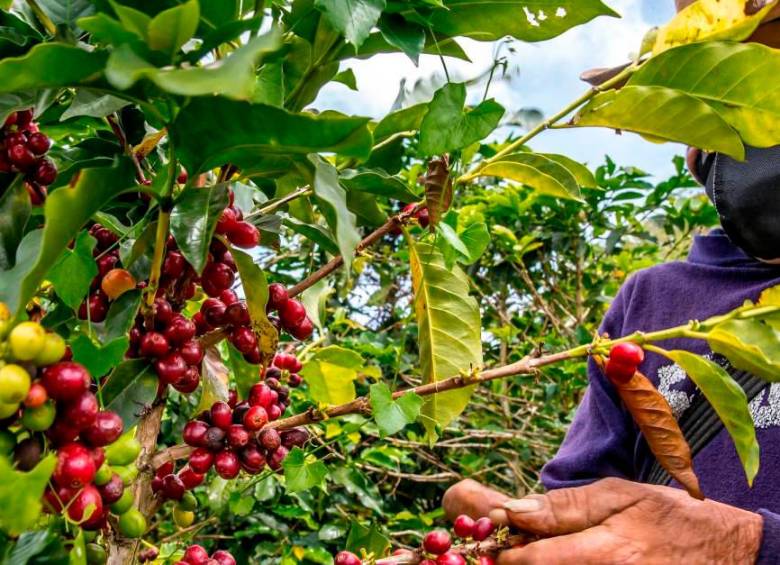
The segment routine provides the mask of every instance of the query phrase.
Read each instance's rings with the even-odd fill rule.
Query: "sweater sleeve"
[[[780,515],[762,509],[757,512],[763,517],[763,535],[760,549],[758,557],[756,561],[756,565],[776,565],[780,564]]]
[[[633,455],[637,431],[630,416],[624,408],[615,390],[594,362],[590,361],[588,367],[589,385],[575,414],[573,421],[557,454],[542,470],[541,479],[545,488],[550,489],[580,486],[607,477],[635,479]],[[610,307],[599,330],[613,338],[622,336],[624,309],[633,286],[630,279],[621,290]]]

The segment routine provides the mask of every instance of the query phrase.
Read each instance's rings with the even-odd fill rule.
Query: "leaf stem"
[[[38,20],[48,33],[54,36],[57,34],[57,27],[37,2],[36,0],[27,0],[28,5]]]

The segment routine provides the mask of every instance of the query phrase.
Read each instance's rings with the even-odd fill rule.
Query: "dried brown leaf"
[[[425,190],[426,203],[429,213],[431,231],[439,223],[448,210],[452,202],[453,192],[453,185],[449,169],[449,157],[444,154],[441,158],[431,159],[428,164],[428,170],[425,176],[424,184]]]

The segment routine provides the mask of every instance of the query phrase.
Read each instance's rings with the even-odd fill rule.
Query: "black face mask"
[[[741,162],[720,153],[710,154],[702,153],[697,161],[695,175],[701,179],[706,179],[705,188],[719,215],[722,227],[732,242],[752,257],[768,260],[780,258],[780,146],[762,149],[747,147],[745,161]]]

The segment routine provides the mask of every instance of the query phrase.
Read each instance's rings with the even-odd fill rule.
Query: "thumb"
[[[543,495],[531,495],[521,499],[511,500],[503,504],[504,516],[499,508],[489,514],[494,521],[514,526],[522,530],[544,536],[568,534],[585,530],[599,524],[611,516],[620,512],[634,504],[647,494],[641,485],[620,479],[608,478],[585,486],[555,490]]]

